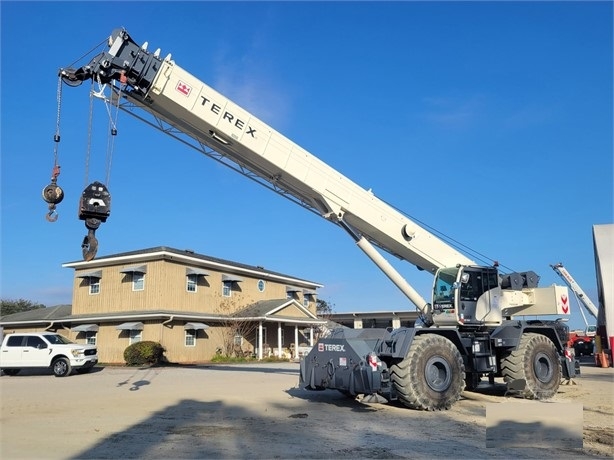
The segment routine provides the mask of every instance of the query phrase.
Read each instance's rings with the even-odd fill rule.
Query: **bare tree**
[[[251,349],[245,349],[243,342],[253,336],[258,326],[257,322],[245,319],[240,316],[240,312],[245,305],[238,299],[231,298],[229,299],[224,299],[219,302],[218,311],[223,318],[218,322],[222,330],[222,354],[229,357],[231,356],[242,357],[251,354]]]

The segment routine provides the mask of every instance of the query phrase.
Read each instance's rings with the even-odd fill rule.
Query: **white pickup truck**
[[[96,346],[77,344],[59,334],[50,332],[41,332],[39,333],[13,333],[5,335],[0,348],[0,368],[4,374],[11,376],[17,374],[22,368],[50,368],[56,377],[63,377],[69,375],[73,369],[79,373],[88,372],[98,361]]]

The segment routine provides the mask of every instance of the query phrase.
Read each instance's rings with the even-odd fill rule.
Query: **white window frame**
[[[85,343],[88,345],[96,345],[97,341],[97,332],[95,331],[89,331],[85,332]]]
[[[186,291],[192,293],[196,293],[197,291],[198,279],[198,275],[196,274],[189,274],[187,275],[186,276]]]
[[[100,289],[101,279],[96,277],[88,277],[89,281],[88,283],[89,287],[89,295],[96,295],[100,293]]]
[[[309,307],[310,301],[310,295],[308,294],[304,294],[303,297],[303,306],[305,307]]]
[[[266,288],[266,282],[263,280],[258,280],[257,283],[257,288],[259,292],[264,292]]]
[[[129,331],[129,344],[131,345],[135,343],[143,341],[142,340],[142,330],[136,330],[132,329],[130,330]]]
[[[185,347],[195,347],[196,345],[197,334],[197,330],[191,329],[187,329],[186,331],[185,329],[185,334],[184,343]]]
[[[232,281],[224,280],[226,281],[222,281],[222,296],[225,297],[232,297]]]
[[[136,272],[132,272],[132,291],[142,291],[144,290],[145,282],[145,274],[143,273]],[[140,287],[139,289],[139,285],[140,283]]]

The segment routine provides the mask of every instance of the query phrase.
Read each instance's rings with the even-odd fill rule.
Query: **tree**
[[[242,343],[244,339],[249,341],[255,334],[258,323],[252,320],[242,318],[240,315],[244,301],[243,299],[236,299],[235,298],[221,300],[217,309],[219,313],[225,317],[218,322],[222,331],[222,346],[221,355],[228,357],[234,356],[241,357],[245,354],[250,354],[249,350],[244,349]]]
[[[328,316],[333,313],[334,304],[328,302],[322,299],[317,299],[316,302],[316,314],[319,316],[324,317]]]
[[[28,311],[37,309],[46,308],[46,306],[42,304],[36,303],[28,300],[22,299],[17,300],[11,299],[2,299],[0,305],[0,316],[4,316],[16,313]]]

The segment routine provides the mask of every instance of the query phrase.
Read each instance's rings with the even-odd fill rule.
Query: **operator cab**
[[[498,273],[496,267],[475,267],[461,266],[459,267],[444,268],[437,271],[434,282],[433,293],[433,321],[437,326],[482,325],[486,319],[480,312],[488,312],[492,311],[491,290],[499,290]]]

